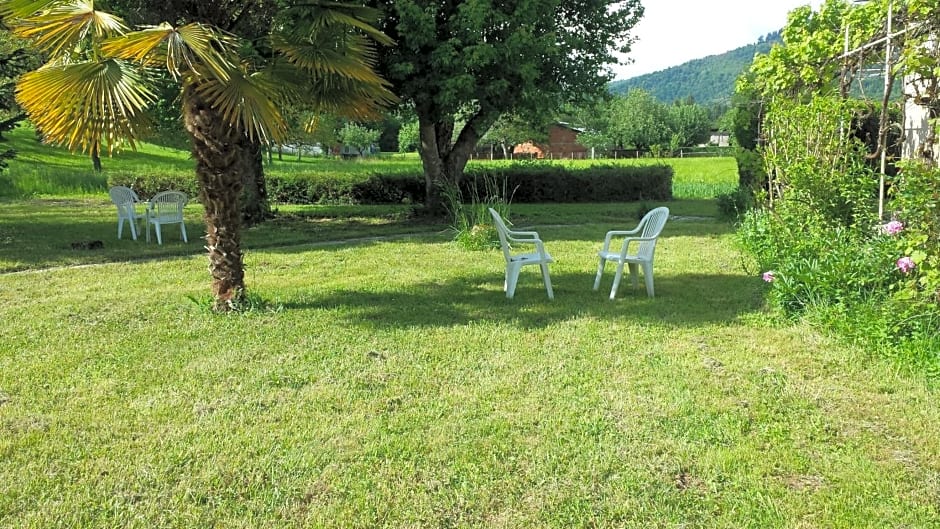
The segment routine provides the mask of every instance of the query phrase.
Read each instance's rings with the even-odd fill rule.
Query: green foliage
[[[417,120],[412,120],[402,124],[399,130],[398,137],[398,152],[402,153],[413,152],[417,150],[420,145],[419,125]]]
[[[369,128],[356,123],[348,122],[340,129],[338,136],[339,140],[346,146],[356,149],[360,155],[368,154],[371,147],[377,144],[381,131]]]
[[[507,186],[507,181],[484,173],[479,179],[470,183],[466,194],[458,187],[451,186],[443,192],[451,221],[451,228],[454,233],[454,240],[462,249],[476,251],[498,248],[501,244],[489,210],[491,207],[507,219],[509,215],[509,206],[512,199],[511,193]]]
[[[877,221],[877,180],[866,160],[865,146],[848,132],[855,113],[855,101],[826,97],[814,97],[805,104],[777,101],[765,124],[769,140],[763,152],[768,171],[773,171],[773,193],[785,201],[788,207],[798,208],[820,215],[831,225],[869,229]]]
[[[904,228],[899,237],[897,248],[899,256],[910,256],[917,267],[899,287],[898,296],[903,299],[924,301],[940,305],[940,169],[930,167],[922,163],[910,162],[903,167],[892,188],[892,200],[890,204],[894,211],[893,216],[903,224]]]
[[[385,15],[381,27],[397,44],[380,50],[380,67],[400,98],[413,106],[422,124],[423,144],[420,154],[426,161],[427,204],[432,211],[440,207],[439,192],[443,185],[458,185],[471,152],[496,121],[505,114],[515,113],[537,123],[566,103],[586,100],[603,93],[611,75],[607,65],[617,62],[616,52],[628,53],[632,39],[630,32],[644,11],[639,0],[530,0],[518,2],[405,0],[372,0],[369,4],[380,8]]]
[[[631,146],[643,150],[647,150],[654,146],[662,146],[668,144],[672,134],[670,127],[668,110],[666,105],[655,98],[648,92],[641,90],[632,90],[624,96],[615,98],[611,103],[609,111],[610,117],[610,122],[608,134],[615,143],[623,147]]]
[[[747,149],[741,148],[735,150],[735,158],[738,170],[738,185],[740,188],[749,189],[756,191],[762,189],[766,190],[767,186],[767,173],[764,166],[764,160],[758,152]]]
[[[673,151],[683,147],[691,146],[707,142],[710,136],[711,121],[708,110],[703,106],[692,103],[677,103],[669,106],[667,112],[669,127],[672,133],[670,141]]]
[[[184,192],[190,197],[198,197],[198,188],[197,183],[192,174],[185,171],[174,171],[170,168],[162,167],[152,167],[148,168],[139,168],[132,171],[107,171],[107,186],[119,185],[129,187],[135,191],[141,199],[147,199],[160,192],[170,190],[176,190]]]
[[[889,284],[899,276],[895,268],[896,256],[893,239],[873,229],[866,232],[831,225],[831,220],[798,208],[779,208],[773,212],[763,209],[751,210],[745,214],[739,230],[740,241],[744,249],[755,258],[760,271],[774,273],[770,294],[770,302],[790,316],[798,316],[810,308],[828,304],[850,306],[872,300],[885,298]]]
[[[716,198],[720,217],[730,220],[736,220],[754,207],[754,192],[749,188],[738,187],[732,191],[718,194]]]
[[[668,200],[672,198],[673,169],[667,165],[644,166],[598,165],[581,167],[537,162],[517,162],[507,165],[472,165],[460,189],[463,197],[474,196],[474,185],[487,191],[486,178],[493,177],[506,182],[507,186],[515,191],[514,200],[518,202],[572,202],[650,200]],[[271,174],[268,179],[269,194],[275,201],[306,204],[315,203],[419,203],[425,200],[425,190],[420,167],[415,167],[409,172],[384,173],[381,168],[340,174],[334,172],[316,173]]]

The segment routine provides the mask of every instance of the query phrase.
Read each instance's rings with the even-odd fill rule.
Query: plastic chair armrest
[[[624,239],[621,249],[621,258],[625,258],[628,251],[629,246],[631,242],[638,242],[655,241],[659,237],[628,237]]]

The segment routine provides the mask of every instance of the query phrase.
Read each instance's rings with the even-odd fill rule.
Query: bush
[[[487,169],[496,178],[505,181],[508,189],[512,190],[514,202],[524,203],[615,202],[626,202],[642,200],[665,201],[672,199],[672,187],[673,169],[668,165],[636,166],[597,165],[583,168],[571,168],[560,165],[531,162],[514,164],[505,168]],[[469,186],[478,185],[483,171],[474,169],[467,174],[464,191],[469,191]]]
[[[107,174],[107,186],[122,185],[134,190],[140,198],[145,200],[160,192],[170,190],[176,190],[184,192],[190,197],[196,197],[198,193],[198,188],[194,172],[180,172],[176,173],[172,172],[159,174],[133,173],[118,172]]]
[[[527,203],[554,202],[605,202],[645,200],[658,201],[671,200],[673,169],[667,165],[637,166],[600,165],[581,168],[571,168],[560,165],[537,162],[518,162],[504,167],[492,168],[473,167],[468,169],[460,189],[463,196],[472,196],[473,188],[486,189],[483,180],[489,176],[503,182],[513,194],[513,201]],[[365,176],[355,175],[294,174],[283,176],[267,176],[268,194],[274,201],[288,203],[356,203],[369,204],[392,203],[423,203],[427,194],[423,173],[387,174],[373,172]]]
[[[764,189],[767,185],[767,175],[763,163],[763,159],[756,151],[744,149],[738,149],[734,152],[738,167],[739,188],[746,189]]]
[[[754,206],[754,196],[751,190],[747,188],[738,187],[733,192],[720,194],[716,198],[719,211],[722,218],[733,220],[739,219]]]
[[[902,279],[896,265],[895,239],[874,229],[867,233],[838,226],[830,226],[818,218],[811,218],[801,223],[785,214],[771,213],[765,210],[755,210],[746,214],[739,231],[739,237],[745,249],[756,258],[761,271],[774,273],[768,300],[790,317],[798,316],[808,309],[823,305],[850,305],[888,297],[889,285]]]

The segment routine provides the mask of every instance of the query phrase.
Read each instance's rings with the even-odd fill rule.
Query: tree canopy
[[[477,143],[503,113],[512,112],[532,116],[556,110],[564,101],[577,100],[603,91],[612,76],[608,66],[616,62],[615,52],[629,52],[633,39],[630,32],[644,11],[639,0],[518,0],[514,1],[470,0],[461,2],[421,0],[374,0],[370,3],[384,11],[381,27],[398,45],[380,50],[380,66],[386,78],[393,83],[396,94],[413,105],[419,121],[420,147],[431,209],[439,207],[439,185],[460,182],[466,162]]]

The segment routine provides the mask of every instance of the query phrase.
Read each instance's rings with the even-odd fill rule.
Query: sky
[[[634,60],[634,64],[614,66],[615,79],[624,79],[676,66],[691,60],[722,53],[757,41],[759,37],[783,28],[786,23],[788,12],[802,5],[811,5],[817,10],[821,4],[821,0],[641,0],[645,10],[644,16],[633,29],[632,34],[639,38],[628,57]]]

